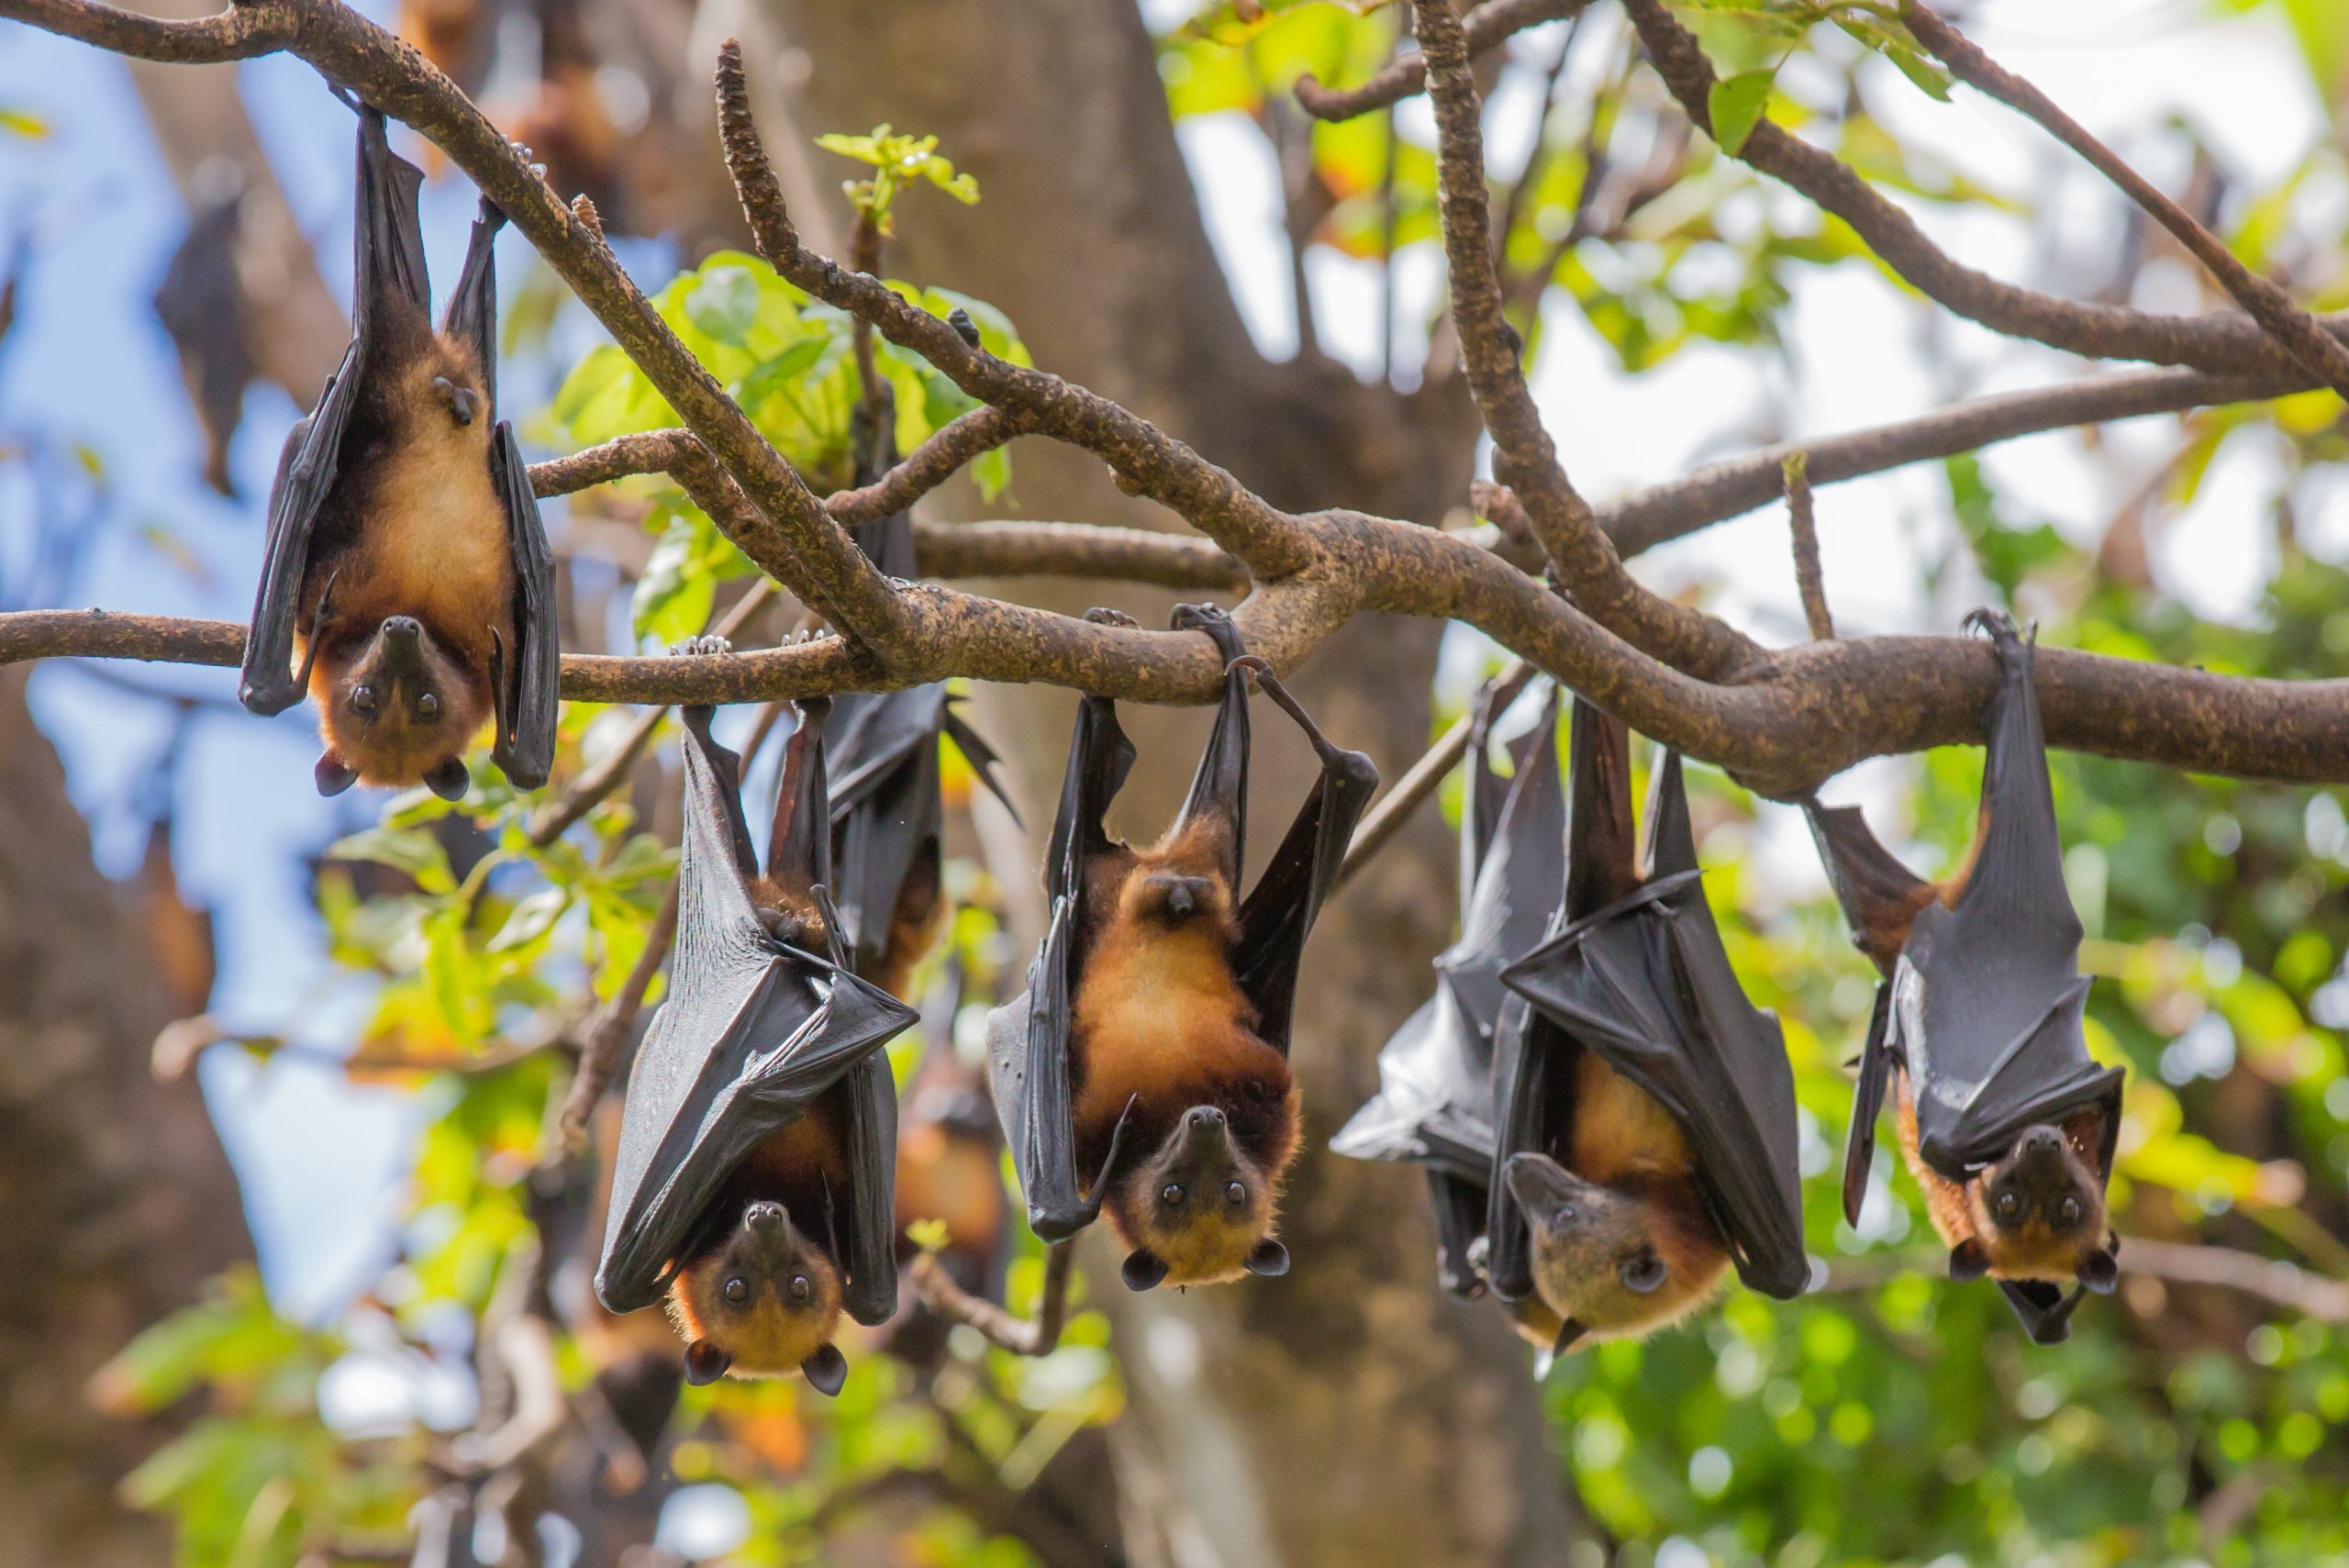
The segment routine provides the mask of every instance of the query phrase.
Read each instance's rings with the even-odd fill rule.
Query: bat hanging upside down
[[[325,745],[315,772],[320,793],[334,795],[356,782],[392,787],[424,784],[451,800],[466,792],[465,751],[484,726],[494,726],[494,759],[521,788],[543,784],[554,745],[558,651],[552,604],[551,560],[512,428],[495,417],[495,288],[491,242],[504,217],[484,201],[445,321],[432,326],[417,208],[419,172],[390,152],[382,115],[360,106],[354,339],[315,409],[290,433],[272,491],[266,558],[246,651],[240,696],[250,710],[273,715],[308,694],[316,702]]]
[[[1885,974],[1861,1063],[1844,1175],[1844,1214],[1856,1224],[1872,1162],[1875,1121],[1889,1084],[1904,1159],[1921,1186],[1956,1280],[1993,1277],[2039,1342],[2062,1340],[2082,1290],[2107,1294],[2117,1283],[2117,1244],[2107,1226],[2105,1190],[2118,1138],[2123,1069],[2099,1067],[2087,1053],[2081,1025],[2088,983],[2076,970],[2081,928],[2068,898],[2032,677],[2033,650],[2003,613],[1980,610],[1967,623],[1988,633],[2000,676],[1985,718],[1989,734],[1976,840],[1965,865],[1940,884],[1916,878],[1882,849],[1856,808],[1805,805],[1855,943]]]
[[[1139,851],[1108,838],[1102,818],[1134,761],[1109,699],[1088,695],[1081,706],[1045,876],[1052,922],[1030,971],[1029,992],[991,1017],[989,1050],[995,1097],[1027,1196],[1030,1226],[1049,1242],[1064,1240],[1105,1212],[1128,1251],[1122,1277],[1133,1290],[1286,1273],[1289,1253],[1274,1235],[1279,1186],[1298,1145],[1298,1098],[1286,1057],[1297,977],[1304,940],[1377,777],[1367,758],[1332,745],[1260,662],[1246,657],[1231,618],[1215,606],[1178,606],[1175,626],[1207,632],[1226,662],[1225,695],[1183,812],[1161,842]],[[1241,899],[1251,668],[1266,693],[1299,724],[1322,763],[1319,780],[1251,894]]]

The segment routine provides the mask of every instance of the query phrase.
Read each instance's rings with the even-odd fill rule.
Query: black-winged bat
[[[1993,1276],[2036,1342],[2061,1342],[2082,1294],[2056,1282],[2106,1294],[2117,1284],[2117,1243],[2106,1226],[2105,1193],[2118,1136],[2123,1068],[2100,1068],[2087,1053],[2081,1025],[2089,983],[2076,969],[2082,930],[2066,891],[2033,677],[2033,649],[2003,612],[1980,609],[1966,627],[1987,631],[2001,673],[1985,717],[1988,739],[1976,843],[1965,863],[1940,884],[1911,875],[1876,840],[1858,808],[1804,804],[1856,944],[1884,973],[1861,1063],[1844,1169],[1843,1212],[1856,1224],[1875,1150],[1875,1124],[1889,1081],[1895,1088],[1898,1134],[1958,1280]]]
[[[1368,757],[1332,745],[1262,662],[1245,654],[1230,616],[1211,606],[1177,606],[1174,626],[1207,632],[1227,661],[1225,693],[1186,805],[1163,840],[1140,851],[1108,838],[1102,818],[1135,759],[1108,698],[1082,700],[1044,873],[1052,916],[1023,995],[990,1017],[993,1093],[1024,1189],[1030,1227],[1047,1241],[1064,1240],[1105,1212],[1128,1251],[1122,1277],[1132,1290],[1285,1273],[1289,1256],[1274,1235],[1278,1188],[1298,1143],[1298,1100],[1286,1059],[1298,968],[1306,936],[1377,778]],[[1322,773],[1251,894],[1240,898],[1250,731],[1246,681],[1252,668],[1262,688],[1299,725],[1320,759]]]
[[[711,739],[709,707],[684,708],[685,783],[677,933],[669,995],[648,1032],[630,1073],[596,1294],[614,1313],[645,1308],[666,1296],[686,1348],[687,1380],[803,1373],[824,1394],[838,1392],[846,1364],[831,1340],[842,1312],[869,1326],[885,1321],[896,1307],[894,1205],[896,1095],[884,1045],[915,1019],[913,1011],[847,968],[825,885],[829,873],[821,702],[809,702],[790,741],[765,874],[759,874],[740,803],[740,759]],[[722,641],[702,638],[685,651],[721,651]]]
[[[1577,698],[1570,734],[1568,871],[1551,936],[1500,975],[1534,1012],[1523,1029],[1500,1031],[1495,1061],[1497,1166],[1490,1190],[1486,1279],[1531,1334],[1547,1331],[1559,1352],[1583,1340],[1641,1335],[1675,1320],[1708,1300],[1731,1262],[1749,1287],[1786,1299],[1801,1293],[1809,1273],[1802,1239],[1797,1117],[1791,1068],[1776,1017],[1752,1006],[1731,969],[1701,885],[1678,753],[1663,750],[1653,772],[1643,855],[1634,846],[1628,732],[1620,722]]]
[[[447,799],[461,798],[468,783],[463,753],[484,724],[494,727],[494,760],[518,787],[543,784],[555,748],[559,651],[550,551],[513,428],[495,417],[495,293],[492,241],[504,216],[484,198],[443,324],[433,328],[417,208],[420,171],[391,152],[382,113],[359,105],[353,340],[314,409],[289,432],[272,489],[265,555],[242,667],[240,695],[249,710],[269,716],[313,695],[326,744],[315,772],[320,793],[334,795],[356,782],[400,787],[421,782]]]
[[[831,798],[832,851],[841,940],[858,973],[902,998],[914,967],[930,946],[945,906],[942,875],[943,803],[939,740],[951,735],[980,782],[1010,806],[994,771],[996,753],[953,710],[945,684],[932,683],[886,693],[844,693],[836,697],[826,738],[834,773]],[[899,512],[855,531],[858,542],[885,573],[909,580],[918,573],[910,513]]]
[[[1555,748],[1560,698],[1553,684],[1534,728],[1510,748],[1515,771],[1506,780],[1493,771],[1488,744],[1495,693],[1490,684],[1478,695],[1470,734],[1468,783],[1461,828],[1461,935],[1435,962],[1438,988],[1382,1048],[1378,1062],[1381,1087],[1331,1141],[1331,1151],[1348,1157],[1411,1162],[1426,1168],[1438,1224],[1440,1279],[1446,1289],[1465,1298],[1484,1294],[1482,1259],[1496,1148],[1493,1062],[1500,1031],[1521,1035],[1529,1021],[1529,1006],[1501,984],[1503,967],[1541,942],[1561,895],[1565,872],[1565,809]]]

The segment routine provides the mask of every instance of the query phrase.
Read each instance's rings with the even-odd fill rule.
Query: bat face
[[[1680,1206],[1583,1180],[1543,1153],[1520,1152],[1505,1162],[1504,1178],[1525,1216],[1531,1239],[1534,1283],[1540,1298],[1567,1324],[1594,1338],[1637,1334],[1664,1326],[1704,1303],[1722,1279],[1728,1260],[1726,1250],[1703,1216],[1700,1201]]]
[[[371,631],[340,639],[330,632],[317,661],[313,684],[328,748],[317,770],[320,793],[333,795],[354,782],[397,788],[423,782],[448,799],[462,797],[467,780],[462,754],[491,715],[488,684],[439,643],[417,617],[398,614],[385,618]]]
[[[2061,1279],[2080,1272],[2084,1254],[2102,1255],[2105,1204],[2101,1183],[2091,1162],[2059,1128],[2041,1124],[2023,1130],[2008,1155],[1976,1177],[1970,1195],[1979,1239],[1987,1255],[1987,1271],[2000,1277]]]
[[[827,1395],[836,1392],[846,1363],[831,1342],[842,1311],[841,1273],[829,1255],[797,1229],[782,1204],[757,1200],[745,1206],[741,1219],[718,1245],[687,1265],[673,1285],[671,1307],[681,1333],[687,1337],[686,1374],[689,1382],[704,1385],[730,1371],[737,1376],[781,1376],[798,1370]]]
[[[1248,1273],[1275,1276],[1287,1272],[1286,1250],[1269,1235],[1275,1218],[1275,1176],[1253,1161],[1232,1136],[1229,1119],[1217,1106],[1197,1106],[1186,1110],[1157,1149],[1113,1184],[1106,1211],[1132,1251],[1123,1268],[1128,1286],[1140,1291],[1165,1282],[1180,1286],[1226,1282]]]

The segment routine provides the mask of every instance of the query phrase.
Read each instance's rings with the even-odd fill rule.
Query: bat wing
[[[1355,827],[1376,789],[1378,775],[1368,755],[1340,748],[1327,739],[1276,678],[1260,670],[1258,684],[1302,728],[1319,759],[1322,773],[1239,912],[1240,934],[1234,955],[1234,974],[1259,1013],[1257,1033],[1286,1055],[1297,977],[1305,942],[1320,906],[1335,880]]]
[[[490,458],[493,479],[505,511],[516,586],[512,615],[518,646],[500,652],[495,680],[497,708],[492,758],[515,785],[527,790],[543,785],[552,763],[559,708],[560,639],[554,599],[554,564],[524,460],[509,421],[499,420],[493,430]],[[495,238],[506,221],[502,211],[484,198],[474,221],[466,254],[442,324],[444,335],[471,346],[481,370],[484,405],[495,414],[497,350]]]
[[[1783,1298],[1799,1294],[1809,1273],[1802,1245],[1798,1130],[1791,1068],[1776,1018],[1752,1006],[1733,973],[1702,891],[1689,829],[1678,755],[1666,751],[1656,770],[1646,860],[1656,875],[1627,896],[1573,923],[1504,973],[1504,981],[1546,1018],[1662,1103],[1687,1135],[1713,1217],[1749,1286]],[[1628,791],[1628,758],[1623,760],[1621,784]]]
[[[1916,916],[1896,980],[1893,1029],[1916,1089],[1920,1154],[1954,1181],[2005,1152],[2021,1129],[2118,1100],[2122,1070],[2099,1068],[2087,1054],[2080,1025],[2089,983],[2078,973],[2076,955],[2082,931],[2065,887],[2043,739],[2032,682],[2032,650],[2006,617],[1978,611],[1975,622],[1988,628],[2002,677],[1988,710],[1982,828],[1973,868],[1954,905],[1930,904]]]
[[[1088,934],[1084,924],[1085,868],[1089,860],[1110,850],[1102,817],[1131,768],[1135,755],[1108,699],[1087,695],[1080,703],[1063,786],[1048,848],[1045,885],[1051,911],[1048,931],[1030,967],[1028,991],[989,1016],[989,1061],[991,1090],[1023,1189],[1030,1228],[1046,1241],[1065,1240],[1097,1218],[1100,1192],[1085,1198],[1076,1167],[1071,1065],[1074,992]]]
[[[836,699],[828,745],[837,776],[829,802],[836,896],[842,921],[842,937],[860,973],[872,973],[884,954],[902,890],[923,858],[936,857],[944,824],[938,743],[946,705],[945,687],[934,684],[885,694],[845,694]]]
[[[629,1082],[597,1291],[607,1307],[620,1313],[652,1304],[666,1287],[674,1260],[689,1246],[708,1202],[741,1159],[765,1137],[797,1118],[818,1095],[849,1081],[852,1130],[863,1112],[855,1076],[916,1017],[910,1009],[831,962],[775,940],[761,922],[743,883],[749,847],[739,800],[739,760],[708,738],[708,708],[685,710],[685,813],[679,873],[679,919],[670,992],[638,1054]],[[859,1190],[883,1150],[851,1151]],[[854,1227],[847,1253],[854,1305],[873,1283],[856,1275]],[[884,1209],[894,1165],[884,1165],[877,1188]]]
[[[1531,1151],[1550,1152],[1553,1132],[1572,1124],[1575,1061],[1582,1046],[1549,1018],[1531,1006],[1523,995],[1513,994],[1507,999],[1495,1032],[1493,1052],[1496,1146],[1487,1174],[1486,1281],[1496,1296],[1508,1302],[1523,1301],[1534,1296],[1531,1233],[1524,1215],[1507,1182],[1490,1179],[1513,1154]]]
[[[1194,780],[1173,832],[1178,834],[1202,817],[1217,820],[1225,826],[1221,877],[1226,886],[1238,889],[1245,862],[1244,837],[1251,732],[1246,669],[1235,664],[1246,652],[1237,628],[1227,612],[1212,605],[1179,605],[1170,617],[1174,628],[1202,630],[1214,640],[1226,667],[1224,692]]]
[[[2053,1345],[2069,1339],[2071,1318],[2086,1292],[2077,1285],[2066,1293],[2052,1282],[2040,1280],[2003,1281],[1996,1282],[2035,1344]]]
[[[317,516],[332,491],[371,344],[376,301],[395,295],[413,302],[419,312],[429,310],[429,291],[417,210],[421,172],[390,151],[384,116],[362,104],[358,111],[352,341],[313,410],[289,432],[271,492],[262,568],[240,674],[239,696],[247,709],[264,716],[280,712],[302,699],[306,682],[293,670],[293,655]]]
[[[1506,994],[1499,978],[1502,968],[1540,942],[1557,906],[1565,874],[1565,803],[1560,785],[1556,740],[1559,697],[1554,684],[1534,728],[1517,752],[1515,771],[1498,802],[1463,905],[1462,933],[1435,962],[1480,1032],[1489,1039]],[[1472,796],[1492,772],[1480,748],[1470,780]]]
[[[1802,803],[1832,889],[1853,933],[1854,945],[1876,962],[1881,973],[1889,978],[1912,917],[1926,898],[1926,884],[1905,868],[1876,840],[1857,806],[1828,807],[1810,797]]]

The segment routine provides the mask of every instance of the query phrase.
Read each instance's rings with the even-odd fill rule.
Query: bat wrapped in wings
[[[869,1326],[886,1320],[896,1306],[894,1196],[896,1095],[884,1045],[915,1019],[912,1010],[851,972],[839,948],[829,897],[829,818],[819,702],[805,704],[788,751],[765,876],[759,873],[740,802],[740,759],[711,739],[709,707],[684,709],[685,783],[677,933],[670,988],[631,1068],[596,1293],[612,1312],[631,1312],[667,1298],[684,1338],[688,1381],[802,1372],[823,1393],[838,1392],[846,1364],[831,1340],[842,1312]],[[689,651],[722,651],[705,639]]]
[[[1843,1211],[1856,1224],[1874,1154],[1876,1121],[1888,1085],[1895,1090],[1898,1135],[1959,1279],[1993,1276],[2037,1342],[2064,1340],[2082,1291],[2064,1292],[2061,1280],[2103,1294],[2117,1284],[2117,1245],[2106,1225],[2105,1192],[2118,1137],[2123,1069],[2100,1067],[2087,1053],[2081,1023],[2089,983],[2076,969],[2082,929],[2066,892],[2042,728],[2032,683],[2033,650],[2002,612],[1976,610],[1966,625],[1987,631],[2001,673],[1985,718],[1988,739],[1976,846],[1966,863],[1943,883],[1912,875],[1876,841],[1857,807],[1805,806],[1856,944],[1884,974],[1861,1062],[1844,1170]]]
[[[1246,656],[1231,618],[1212,606],[1177,607],[1174,625],[1206,631],[1227,661],[1225,692],[1185,807],[1161,841],[1138,851],[1108,838],[1103,817],[1135,759],[1108,698],[1083,699],[1044,873],[1052,918],[1023,995],[990,1018],[990,1080],[1035,1231],[1050,1242],[1069,1238],[1105,1212],[1129,1251],[1122,1276],[1133,1290],[1285,1273],[1288,1254],[1274,1235],[1278,1185],[1298,1145],[1298,1099],[1286,1060],[1299,963],[1308,933],[1377,778],[1369,758],[1331,744],[1261,662]],[[1252,667],[1262,688],[1297,722],[1321,760],[1321,775],[1252,892],[1240,898],[1250,733],[1247,681]]]
[[[1439,1273],[1446,1289],[1464,1297],[1484,1293],[1481,1262],[1496,1149],[1493,1068],[1497,1040],[1503,1028],[1520,1035],[1529,1023],[1529,1006],[1501,984],[1502,969],[1540,943],[1559,900],[1565,874],[1565,810],[1556,755],[1559,694],[1553,684],[1533,729],[1511,748],[1514,773],[1504,780],[1492,767],[1487,740],[1496,694],[1489,684],[1478,696],[1470,731],[1468,784],[1461,831],[1461,935],[1436,961],[1437,991],[1393,1036],[1379,1054],[1380,1090],[1330,1142],[1331,1151],[1353,1158],[1408,1161],[1426,1168],[1439,1226]]]
[[[1551,935],[1500,976],[1533,1010],[1523,1029],[1501,1029],[1494,1061],[1497,1171],[1490,1188],[1486,1282],[1531,1333],[1547,1329],[1559,1351],[1582,1340],[1642,1334],[1695,1309],[1714,1291],[1731,1262],[1749,1286],[1784,1299],[1801,1293],[1809,1274],[1802,1240],[1797,1118],[1791,1069],[1776,1018],[1752,1006],[1731,969],[1702,890],[1678,753],[1664,750],[1654,770],[1643,856],[1634,846],[1628,733],[1620,722],[1577,698],[1570,730],[1568,871]]]
[[[421,782],[451,800],[466,791],[464,752],[485,724],[493,728],[493,759],[518,787],[544,783],[556,742],[559,660],[552,562],[511,425],[495,417],[495,290],[493,240],[504,216],[484,198],[444,322],[433,328],[417,207],[420,171],[391,152],[382,113],[359,106],[353,339],[314,408],[289,434],[271,492],[265,555],[241,672],[240,698],[251,712],[273,715],[312,695],[326,744],[315,772],[320,793],[334,795],[355,782],[400,787]]]
[[[886,693],[845,693],[836,697],[826,737],[834,773],[831,796],[832,850],[841,942],[858,973],[902,997],[915,966],[931,943],[945,906],[942,870],[943,803],[939,739],[951,736],[979,780],[1010,806],[994,773],[995,751],[953,711],[945,684],[931,683]],[[911,515],[900,511],[856,531],[856,539],[884,573],[910,579],[917,572]]]

